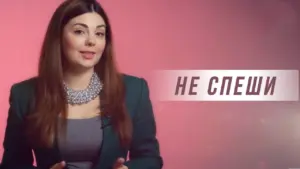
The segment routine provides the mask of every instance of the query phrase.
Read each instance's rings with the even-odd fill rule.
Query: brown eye
[[[96,33],[97,36],[103,37],[105,34],[101,32]]]
[[[82,34],[85,33],[81,30],[75,30],[74,33],[77,34]]]

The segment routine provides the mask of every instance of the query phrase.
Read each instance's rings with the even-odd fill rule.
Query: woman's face
[[[77,68],[82,69],[90,69],[94,67],[99,61],[105,48],[106,41],[105,36],[105,32],[106,26],[104,21],[102,17],[98,14],[93,12],[94,13],[86,13],[78,16],[70,20],[66,25],[63,30],[63,35],[62,39],[63,43],[63,54],[67,61],[68,68],[75,69]]]

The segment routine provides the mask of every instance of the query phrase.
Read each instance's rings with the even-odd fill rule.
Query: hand
[[[57,163],[50,168],[51,169],[64,169],[65,165],[66,165],[64,161],[63,161],[59,163]]]
[[[123,158],[118,158],[113,167],[113,169],[128,169],[128,167],[124,165],[125,159]]]

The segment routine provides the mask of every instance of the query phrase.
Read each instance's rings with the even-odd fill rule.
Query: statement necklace
[[[96,73],[93,73],[89,84],[87,88],[82,90],[73,90],[72,88],[68,87],[66,83],[65,82],[63,83],[65,94],[66,92],[67,100],[68,104],[74,105],[78,105],[87,103],[93,100],[98,96],[101,91],[103,87],[103,85],[100,79]]]

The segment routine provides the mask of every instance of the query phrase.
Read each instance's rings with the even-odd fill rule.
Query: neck
[[[92,69],[84,71],[80,72],[70,71],[65,71],[64,74],[64,81],[68,86],[69,87],[75,90],[82,90],[87,88],[90,82],[92,76],[94,72],[94,70]]]

